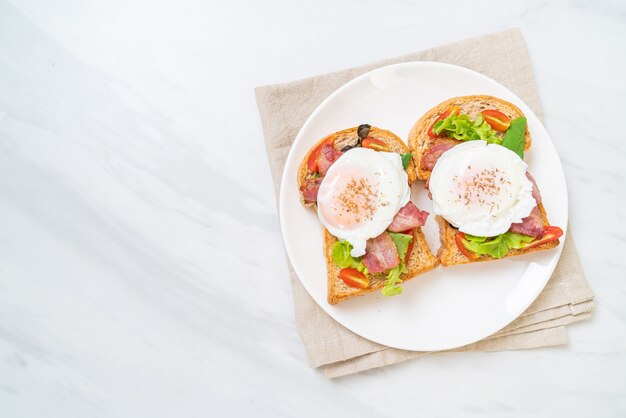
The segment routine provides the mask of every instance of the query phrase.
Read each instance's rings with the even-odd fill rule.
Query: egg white
[[[488,144],[484,141],[476,140],[460,144],[445,152],[438,160],[430,176],[429,188],[432,195],[434,212],[442,217],[461,231],[476,236],[492,237],[508,231],[512,223],[517,223],[530,214],[536,203],[532,195],[532,184],[526,176],[527,164],[514,152],[500,145]]]
[[[400,155],[396,153],[380,152],[365,148],[353,148],[342,155],[329,169],[321,183],[317,196],[318,214],[320,222],[335,237],[348,241],[353,247],[350,255],[357,257],[365,254],[366,241],[379,235],[386,230],[399,210],[408,203],[410,196],[410,191],[407,174],[403,168]],[[340,203],[340,196],[346,191],[346,185],[353,179],[365,179],[371,188],[374,198],[375,207],[373,213],[368,216],[362,216],[344,212]],[[350,224],[341,220],[352,216]]]

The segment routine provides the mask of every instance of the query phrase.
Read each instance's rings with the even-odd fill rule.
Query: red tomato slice
[[[409,235],[413,235],[413,238],[409,243],[405,257],[404,263],[406,267],[407,265],[408,267],[408,262],[415,243],[416,237],[414,233],[414,229],[410,229],[403,232],[403,234]]]
[[[388,145],[384,142],[375,138],[367,137],[363,139],[361,144],[363,148],[369,148],[378,151],[384,151],[389,152],[390,150]]]
[[[436,122],[437,122],[444,119],[450,115],[451,114],[459,115],[461,109],[457,106],[452,106],[447,110],[440,115],[438,117],[433,123],[429,129],[428,132],[428,136],[434,138],[438,137],[438,135],[434,133],[433,129]]]
[[[339,273],[339,277],[349,286],[357,288],[365,288],[369,287],[369,280],[365,274],[353,268],[342,268]]]
[[[307,162],[308,167],[313,173],[318,171],[317,161],[323,147],[328,144],[334,147],[334,143],[335,137],[331,136],[324,140],[318,145],[314,149],[309,155]]]
[[[509,128],[510,124],[510,118],[503,113],[497,110],[493,109],[481,111],[485,121],[495,130],[501,132],[505,132]]]
[[[564,234],[561,228],[557,226],[546,226],[544,234],[541,238],[524,245],[524,249],[536,247],[543,244],[554,241],[561,237]]]
[[[468,250],[463,243],[463,241],[465,237],[464,233],[463,233],[459,231],[455,236],[455,241],[458,248],[461,253],[466,257],[472,260],[479,258],[479,255]]]

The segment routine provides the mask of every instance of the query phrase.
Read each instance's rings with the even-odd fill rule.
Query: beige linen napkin
[[[524,100],[541,119],[542,114],[526,46],[520,30],[515,29],[483,36],[364,66],[287,83],[256,88],[257,103],[262,122],[268,156],[277,196],[284,164],[292,143],[304,122],[316,107],[337,88],[359,75],[376,68],[391,64],[410,61],[436,61],[459,65],[482,73],[503,84]],[[564,325],[589,318],[594,307],[593,294],[587,283],[570,233],[566,238],[561,258],[547,286],[535,301],[521,316],[499,332],[481,341],[450,351],[494,351],[543,347],[565,344],[568,340]],[[386,347],[358,336],[335,321],[320,308],[304,288],[289,264],[294,301],[296,323],[312,367],[320,367],[330,379],[433,353],[405,351]]]

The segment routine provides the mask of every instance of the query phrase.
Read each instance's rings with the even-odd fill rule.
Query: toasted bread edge
[[[421,160],[423,155],[436,139],[429,137],[427,132],[438,116],[447,110],[452,106],[458,106],[462,113],[466,113],[475,106],[480,110],[491,108],[495,108],[503,112],[512,119],[523,116],[525,116],[519,108],[511,103],[493,96],[481,95],[473,95],[471,96],[462,96],[449,99],[435,106],[425,113],[414,125],[409,134],[408,141],[409,148],[413,156],[416,171],[418,179],[427,180],[430,176],[430,171],[421,168]],[[525,151],[530,148],[532,141],[528,126],[526,126],[525,139]]]
[[[470,259],[463,255],[457,247],[455,240],[455,236],[458,230],[451,225],[444,219],[440,216],[436,216],[436,220],[439,226],[441,246],[438,251],[437,255],[442,266],[446,267],[454,265],[488,261],[499,260],[488,255],[482,255],[476,259]],[[504,258],[527,254],[552,248],[558,246],[560,242],[558,239],[529,249],[512,249]],[[549,224],[544,206],[539,202],[538,207],[542,217],[542,221],[545,226],[549,226]]]

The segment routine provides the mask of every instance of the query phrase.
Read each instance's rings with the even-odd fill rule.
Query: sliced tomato
[[[479,254],[472,252],[466,248],[463,242],[465,238],[465,233],[458,231],[455,236],[455,241],[458,248],[461,253],[466,257],[472,260],[479,258]]]
[[[313,151],[310,154],[307,161],[308,168],[313,172],[317,172],[318,168],[317,164],[319,156],[323,147],[328,144],[329,145],[334,146],[335,136],[330,136],[317,145]]]
[[[390,150],[388,145],[384,142],[380,140],[371,137],[367,137],[362,140],[361,146],[364,148],[369,148],[378,151],[382,151],[389,152]]]
[[[437,122],[444,119],[450,115],[451,114],[459,115],[461,109],[457,106],[452,106],[447,110],[438,116],[438,117],[433,123],[429,129],[428,132],[428,136],[434,138],[438,137],[438,135],[434,133],[433,129],[436,122]]]
[[[493,109],[481,111],[485,121],[495,130],[501,132],[505,132],[509,128],[510,124],[510,118],[503,113],[497,110]]]
[[[415,243],[416,237],[414,233],[414,229],[409,229],[401,233],[413,236],[413,238],[409,243],[405,257],[404,263],[406,267],[407,265],[408,267],[408,262]]]
[[[367,276],[363,273],[353,268],[342,268],[339,273],[339,277],[349,286],[357,288],[365,288],[369,287],[369,280]]]
[[[529,243],[523,246],[524,249],[536,247],[543,244],[554,241],[560,238],[564,234],[561,228],[557,226],[546,226],[545,229],[544,235],[540,238]]]

